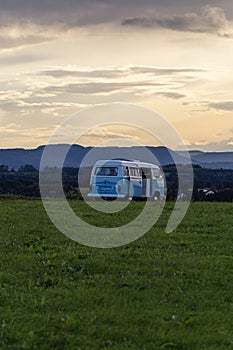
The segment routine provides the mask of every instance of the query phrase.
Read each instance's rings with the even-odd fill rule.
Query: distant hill
[[[189,151],[193,164],[197,164],[203,167],[213,169],[221,169],[219,168],[228,169],[233,169],[233,152],[209,152],[193,151]],[[182,152],[178,152],[179,153],[182,157]]]
[[[95,148],[85,147],[78,145],[72,145],[70,148],[65,160],[64,166],[69,167],[79,167],[83,159],[86,159],[85,165],[89,166],[92,165],[95,160],[113,158],[137,159],[143,161],[151,161],[151,160],[150,151],[161,165],[174,164],[174,161],[179,164],[187,164],[187,160],[184,151],[177,151],[171,150],[165,147],[146,147],[150,152],[146,152],[144,147],[137,146],[133,147],[100,147]],[[31,164],[39,170],[40,162],[45,146],[40,146],[35,149],[25,149],[21,148],[11,149],[0,149],[0,164],[8,165],[9,169],[13,169],[18,170],[21,165]],[[204,152],[196,150],[192,150],[190,154],[193,164],[212,169],[233,169],[233,152]],[[70,146],[61,144],[47,146],[51,151],[52,156],[47,166],[53,166],[57,164],[57,159],[59,159],[62,152]]]

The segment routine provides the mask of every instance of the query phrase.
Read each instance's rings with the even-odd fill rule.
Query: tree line
[[[193,166],[194,176],[193,201],[224,201],[233,202],[233,170],[229,169],[208,169],[195,165]],[[19,196],[36,198],[40,198],[39,177],[39,171],[34,166],[27,164],[22,166],[17,170],[9,169],[7,165],[0,165],[0,196]],[[82,169],[80,173],[78,168],[64,167],[62,173],[62,179],[64,192],[67,198],[72,199],[82,199],[82,198],[79,188],[79,182],[81,187],[89,187],[89,183],[91,168]],[[166,179],[167,195],[167,200],[176,200],[178,193],[178,179],[176,167],[175,165],[168,165],[163,167],[163,171]],[[186,169],[185,165],[182,168],[185,174]],[[52,168],[52,173],[54,172],[54,168]]]

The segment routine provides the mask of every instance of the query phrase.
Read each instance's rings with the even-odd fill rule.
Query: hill
[[[7,167],[17,170],[23,165],[30,164],[39,170],[40,162],[45,146],[44,145],[34,149],[26,149],[22,148],[8,149],[0,149],[0,163],[9,166]],[[86,161],[86,165],[89,166],[96,160],[100,159],[117,158],[121,157],[129,159],[138,159],[144,161],[151,161],[150,153],[145,154],[145,148],[140,146],[136,146],[134,147],[96,147],[94,152],[90,152]],[[194,165],[199,165],[202,167],[216,169],[233,169],[233,152],[203,152],[194,150],[189,152]],[[179,164],[187,164],[187,159],[184,151],[177,151],[171,150],[165,147],[146,147],[155,157],[162,166],[170,164],[174,164],[174,161]],[[82,161],[92,149],[91,147],[84,147],[80,145],[72,145],[69,150],[64,163],[64,167],[79,167]],[[46,146],[52,150],[52,157],[48,165],[52,166],[56,165],[60,155],[69,145],[59,144]]]

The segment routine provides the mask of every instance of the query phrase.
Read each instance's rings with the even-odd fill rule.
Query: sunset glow
[[[84,108],[99,104],[115,102],[126,102],[146,107],[163,115],[179,132],[188,148],[213,151],[233,151],[233,6],[231,0],[216,1],[210,0],[208,5],[202,0],[194,1],[148,0],[143,2],[126,0],[116,2],[103,0],[86,2],[82,0],[29,2],[25,0],[4,2],[1,0],[1,26],[0,41],[1,49],[0,124],[1,148],[23,147],[30,148],[46,144],[50,135],[65,119]],[[98,127],[80,140],[84,146],[100,143],[101,138],[110,139],[123,134],[130,138],[131,134],[142,143],[157,145],[157,141],[143,136],[143,132],[131,132],[130,128],[122,130],[122,126],[107,126],[103,129]]]

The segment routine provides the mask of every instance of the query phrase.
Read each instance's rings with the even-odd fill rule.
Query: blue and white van
[[[116,160],[98,160],[92,170],[90,181],[90,190],[88,197],[96,198],[111,199],[121,198],[122,199],[156,199],[165,199],[165,181],[163,172],[159,166],[152,164],[138,161]]]

